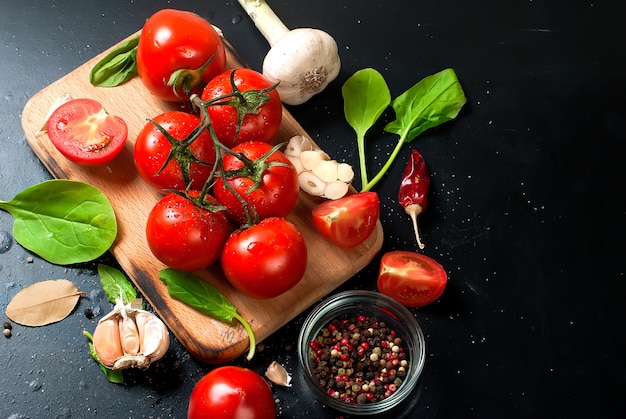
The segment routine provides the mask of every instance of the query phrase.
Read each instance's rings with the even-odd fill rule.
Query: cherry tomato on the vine
[[[169,190],[184,190],[189,185],[183,173],[188,172],[188,180],[191,184],[191,189],[201,190],[212,170],[212,165],[215,161],[216,155],[212,139],[207,130],[203,131],[198,138],[187,147],[182,147],[181,141],[188,137],[200,123],[200,119],[195,115],[179,111],[172,111],[157,115],[152,121],[148,121],[137,137],[134,148],[134,159],[137,170],[142,179],[155,189],[163,193]],[[154,123],[166,130],[181,148],[180,151],[173,152],[171,143]],[[173,153],[173,159],[167,162],[170,153]]]
[[[193,271],[206,268],[216,262],[220,255],[224,244],[230,233],[230,226],[222,211],[214,211],[197,205],[191,200],[176,193],[170,193],[157,202],[149,214],[146,227],[146,236],[148,244],[154,256],[169,267],[183,271]],[[210,204],[216,205],[214,199],[207,196],[205,200]],[[189,195],[197,197],[197,192],[191,191]]]
[[[432,258],[419,253],[407,251],[391,251],[382,256],[377,284],[380,292],[389,296],[404,305],[410,307],[420,307],[436,300],[441,296],[447,283],[447,275],[444,268]]]
[[[54,110],[47,122],[47,133],[54,146],[66,157],[74,162],[86,165],[98,165],[108,163],[120,153],[124,147],[127,138],[128,130],[126,123],[122,118],[107,114],[100,102],[90,99],[73,99]]]
[[[209,22],[195,13],[172,9],[163,9],[153,14],[145,23],[139,39],[136,58],[138,73],[143,83],[149,91],[159,98],[168,101],[186,101],[191,93],[200,94],[203,86],[226,69],[226,58],[225,49],[220,36]]]
[[[307,251],[306,244],[301,234],[293,223],[283,218],[273,217],[266,219],[251,227],[234,231],[226,242],[221,257],[221,264],[223,272],[230,283],[239,291],[255,298],[264,299],[276,297],[294,287],[302,278],[305,272],[307,264]]]
[[[227,183],[247,204],[250,210],[256,213],[259,221],[269,217],[286,217],[294,207],[298,198],[299,188],[297,172],[289,160],[280,150],[276,150],[266,157],[272,150],[273,146],[265,142],[253,141],[240,144],[231,149],[234,153],[240,153],[251,161],[251,165],[246,163],[234,155],[229,153],[225,154],[222,159],[225,171],[241,170],[241,173],[228,178]],[[229,189],[222,178],[218,177],[214,186],[213,192],[218,201],[228,209],[228,215],[230,219],[241,224],[247,223],[247,216],[243,206],[236,194]]]
[[[264,378],[254,371],[246,368],[234,366],[223,366],[212,370],[199,380],[192,391],[189,402],[187,419],[234,419],[238,418],[255,419],[276,419],[276,409],[273,394]]]
[[[319,233],[333,243],[344,248],[352,248],[364,242],[373,232],[379,217],[380,207],[378,196],[376,192],[362,192],[356,194],[348,195],[336,200],[327,200],[315,207],[312,212],[314,226]]]
[[[271,142],[279,131],[282,118],[282,104],[276,88],[263,92],[274,85],[260,73],[251,69],[243,68],[233,70],[229,70],[219,75],[209,82],[203,91],[201,98],[204,101],[215,99],[225,95],[233,95],[233,87],[230,79],[234,72],[233,81],[236,87],[235,91],[240,93],[224,101],[221,100],[215,103],[224,103],[208,106],[208,113],[217,137],[221,143],[228,147],[248,141],[256,141]],[[237,133],[240,115],[242,117],[241,124]]]

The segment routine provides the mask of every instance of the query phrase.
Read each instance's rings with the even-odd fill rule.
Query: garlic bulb
[[[168,350],[170,341],[168,329],[162,321],[152,313],[135,307],[133,303],[125,304],[119,298],[113,310],[99,321],[93,335],[93,347],[101,363],[110,369],[117,370],[129,368],[136,368],[145,369],[153,362],[163,357]]]
[[[354,172],[351,166],[346,163],[340,163],[335,160],[331,160],[329,156],[323,151],[314,147],[313,143],[306,137],[299,135],[291,138],[285,148],[284,153],[296,169],[298,173],[298,177],[299,185],[302,190],[310,195],[324,197],[328,199],[338,199],[346,195],[350,185],[354,177]]]
[[[336,41],[327,33],[319,29],[307,28],[299,28],[290,31],[274,13],[264,0],[238,0],[260,31],[270,44],[271,48],[263,62],[263,75],[273,83],[279,83],[277,89],[283,103],[291,105],[296,105],[304,103],[314,95],[322,91],[333,80],[338,76],[341,64]]]
[[[314,95],[325,89],[328,84],[338,76],[341,67],[337,44],[333,38],[325,32],[317,29],[305,28],[299,28],[289,32],[276,42],[265,57],[263,64],[263,75],[273,83],[279,82],[277,89],[282,101],[287,104],[296,105],[304,103]]]

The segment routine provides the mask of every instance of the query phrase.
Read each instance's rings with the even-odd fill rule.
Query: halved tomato
[[[110,115],[105,111],[101,103],[92,99],[83,98],[70,100],[53,111],[47,123],[47,133],[54,146],[67,158],[77,163],[88,165],[98,165],[108,163],[120,153],[124,147],[128,133],[128,129],[124,120],[118,116]]]
[[[328,200],[315,207],[312,212],[314,226],[320,234],[338,246],[345,248],[352,248],[364,242],[373,232],[379,217],[380,209],[378,194],[374,192],[363,192],[349,195],[336,200]]]
[[[432,258],[419,253],[407,251],[392,251],[384,254],[381,261],[377,285],[380,292],[409,307],[420,307],[436,300],[441,296],[447,283],[447,274],[444,268]]]

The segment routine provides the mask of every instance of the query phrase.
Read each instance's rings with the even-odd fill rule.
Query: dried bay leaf
[[[6,309],[6,314],[13,322],[26,326],[42,326],[57,322],[62,320],[70,314],[76,305],[81,295],[86,293],[78,291],[77,287],[69,280],[61,279],[55,280],[47,280],[35,283],[25,288],[16,294],[9,303]]]

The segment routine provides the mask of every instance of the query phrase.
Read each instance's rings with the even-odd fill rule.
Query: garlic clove
[[[140,334],[142,338],[141,343],[141,353],[152,360],[157,360],[163,357],[169,348],[170,339],[168,330],[164,323],[157,317],[148,312],[142,310],[137,312],[135,318]]]
[[[285,147],[284,154],[287,156],[299,157],[302,152],[312,150],[314,149],[312,142],[306,137],[302,135],[296,135],[291,138]]]
[[[300,155],[300,159],[303,167],[307,170],[312,170],[320,161],[329,160],[330,158],[324,151],[320,150],[309,150],[303,151]]]
[[[337,180],[338,172],[337,168],[338,164],[335,160],[322,160],[317,163],[311,170],[318,178],[325,182],[332,182]]]
[[[349,188],[349,184],[338,180],[336,180],[327,184],[324,190],[323,196],[328,199],[335,200],[341,198],[347,194]]]
[[[265,376],[271,381],[275,384],[286,387],[291,387],[292,377],[288,373],[284,367],[275,361],[273,361],[268,367],[265,372]]]
[[[298,174],[305,170],[303,166],[299,157],[300,156],[292,156],[286,155],[287,159],[291,162],[295,169]]]
[[[343,182],[350,183],[354,178],[354,173],[353,169],[351,165],[346,163],[339,163],[337,169],[337,179]]]
[[[107,367],[112,367],[116,360],[124,356],[124,353],[122,349],[118,322],[115,317],[108,317],[110,318],[103,319],[99,322],[93,334],[93,343],[94,349],[101,363]]]
[[[307,171],[302,171],[298,176],[298,180],[300,188],[305,192],[311,195],[316,196],[322,196],[326,187],[326,182],[319,179],[316,175],[311,172]]]

